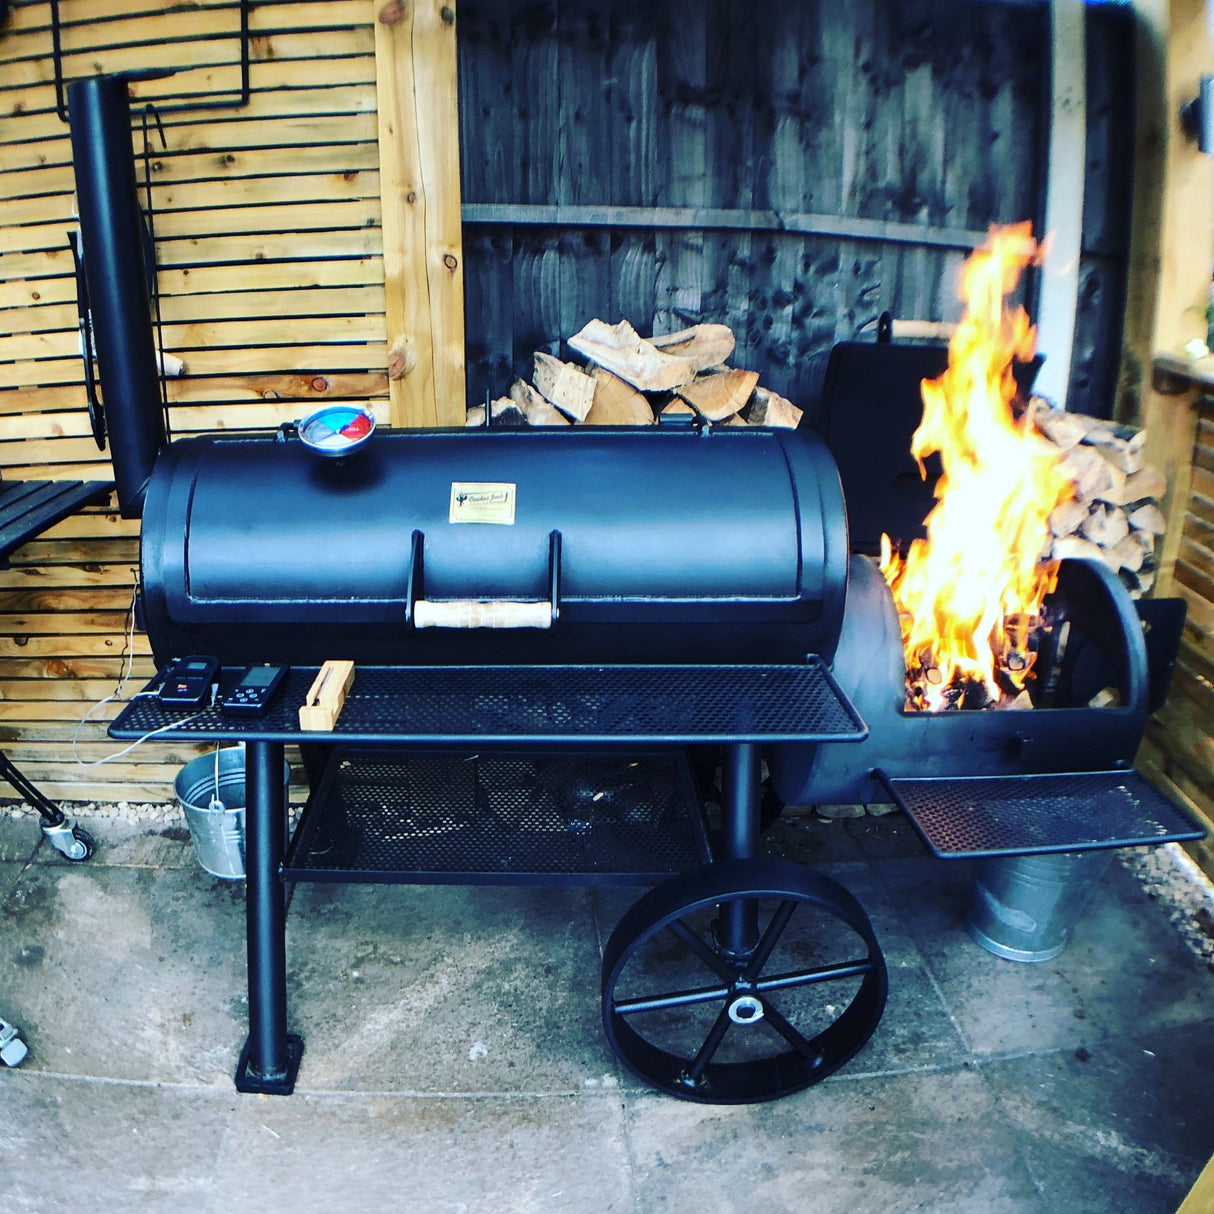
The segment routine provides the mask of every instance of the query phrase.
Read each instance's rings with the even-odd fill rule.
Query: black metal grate
[[[492,740],[536,744],[574,741],[586,744],[627,742],[669,744],[758,740],[861,741],[867,730],[820,660],[812,658],[800,666],[654,666],[360,667],[334,733],[309,735],[321,741],[388,741],[417,744],[478,744]],[[152,696],[132,701],[109,729],[114,738],[136,738],[178,720],[182,723],[164,733],[165,738],[241,738],[294,741],[302,737],[296,715],[317,670],[293,669],[275,705],[265,717],[248,720],[225,718],[214,708],[195,714],[165,711]],[[225,687],[238,673],[225,673]]]
[[[903,808],[930,848],[938,857],[993,856],[1075,851],[1196,839],[1205,834],[1189,817],[1133,771],[1043,774],[1000,777],[897,779],[879,773],[899,805]]]
[[[289,880],[314,880],[475,883],[559,882],[564,877],[602,881],[651,879],[700,865],[708,856],[686,760],[678,753],[622,758],[612,755],[413,753],[358,748],[336,750],[300,823],[283,870]]]

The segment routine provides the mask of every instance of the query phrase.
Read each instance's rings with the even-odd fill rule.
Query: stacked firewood
[[[1063,453],[1063,465],[1074,483],[1074,498],[1058,506],[1049,517],[1052,545],[1049,555],[1055,559],[1085,557],[1102,561],[1119,576],[1135,599],[1151,589],[1155,578],[1157,541],[1165,529],[1165,517],[1158,504],[1167,488],[1163,474],[1143,459],[1146,432],[1056,408],[1037,396],[1029,403],[1029,413],[1038,431]]]
[[[516,380],[506,395],[489,403],[490,424],[569,425],[653,425],[662,417],[680,415],[718,425],[747,425],[796,427],[802,412],[782,396],[758,386],[759,373],[726,365],[736,346],[733,332],[726,324],[699,324],[676,333],[642,338],[625,319],[613,326],[595,318],[566,343],[583,361],[570,363],[544,352],[535,352],[532,383]],[[468,410],[467,426],[485,425],[485,407],[476,406]]]

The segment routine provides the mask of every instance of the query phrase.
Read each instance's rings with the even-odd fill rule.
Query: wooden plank
[[[1169,594],[1180,544],[1185,512],[1191,488],[1203,489],[1202,475],[1210,477],[1208,488],[1214,495],[1214,475],[1192,471],[1192,457],[1196,432],[1199,395],[1197,388],[1188,384],[1178,393],[1163,393],[1153,382],[1147,389],[1143,403],[1143,422],[1147,431],[1144,459],[1164,473],[1169,489],[1160,505],[1167,520],[1167,530],[1157,550],[1158,572],[1153,594],[1157,597],[1165,597]]]
[[[392,376],[390,386],[394,426],[456,425],[462,423],[465,394],[462,265],[458,145],[449,132],[457,131],[455,1],[422,0],[406,6],[382,8],[377,0],[366,7],[375,18],[378,95],[378,132],[381,167],[387,339]]]

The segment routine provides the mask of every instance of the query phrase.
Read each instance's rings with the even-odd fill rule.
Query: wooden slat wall
[[[1161,786],[1171,789],[1199,811],[1214,832],[1214,374],[1206,374],[1204,385],[1176,384],[1172,392],[1154,395],[1154,416],[1160,420],[1160,431],[1167,425],[1183,449],[1175,466],[1167,468],[1173,489],[1161,576],[1161,592],[1185,599],[1187,616],[1179,658],[1167,704],[1151,721],[1137,762]],[[1204,868],[1214,874],[1214,844],[1209,837],[1195,845]]]
[[[376,17],[384,5],[362,0],[259,0],[252,8],[251,98],[245,108],[165,114],[166,149],[153,134],[152,178],[165,347],[184,360],[188,374],[168,384],[174,434],[267,428],[299,417],[321,402],[368,400],[382,421],[389,413],[381,191],[396,192],[400,182],[381,180],[377,108]],[[83,392],[71,258],[67,243],[74,185],[68,129],[55,112],[49,3],[16,3],[0,38],[0,468],[5,478],[110,477],[109,465],[90,437]],[[145,639],[125,632],[138,556],[136,524],[94,508],[64,522],[14,554],[12,570],[0,572],[0,745],[50,797],[71,800],[165,800],[188,748],[152,744],[115,763],[89,769],[75,763],[72,741],[85,710],[114,691],[130,650],[133,690],[153,672]],[[134,87],[140,98],[232,97],[239,89],[238,6],[230,0],[202,0],[185,7],[158,0],[61,0],[66,78],[137,67],[190,65],[194,70]],[[79,731],[77,751],[86,762],[116,750],[103,731],[117,707],[107,704]],[[462,383],[455,408],[440,419],[431,399],[427,421],[462,418]],[[442,204],[455,215],[458,251],[458,177]],[[417,99],[420,123],[431,113],[424,88]]]

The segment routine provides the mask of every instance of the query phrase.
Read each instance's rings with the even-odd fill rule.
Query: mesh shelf
[[[812,657],[804,665],[672,666],[650,665],[593,666],[359,667],[349,696],[333,733],[307,735],[298,728],[297,712],[317,670],[295,668],[265,717],[234,720],[209,707],[197,713],[162,708],[153,695],[130,702],[110,728],[111,737],[131,739],[176,723],[162,734],[165,739],[242,738],[263,740],[388,741],[415,744],[480,744],[494,740],[530,744],[577,742],[586,745],[625,743],[679,744],[740,741],[861,741],[867,730],[820,660]],[[224,672],[224,691],[239,672]]]
[[[878,773],[933,853],[944,859],[971,856],[1003,856],[1099,849],[1197,839],[1206,833],[1188,816],[1132,770],[1107,772],[960,778],[899,779]]]
[[[707,850],[691,778],[684,757],[677,752],[622,758],[615,755],[413,752],[353,748],[335,750],[300,822],[283,868],[286,879],[426,883],[591,883],[652,881],[707,861]]]

